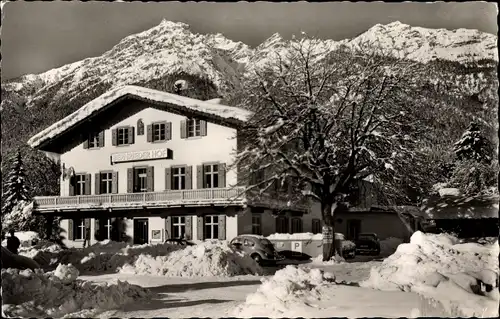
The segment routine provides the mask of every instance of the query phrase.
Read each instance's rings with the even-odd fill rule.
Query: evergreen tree
[[[468,128],[464,133],[459,141],[455,143],[454,150],[456,155],[459,160],[474,160],[477,162],[483,162],[487,164],[491,163],[492,157],[492,149],[489,140],[482,135],[478,123],[472,122]]]
[[[2,209],[2,215],[10,213],[14,207],[23,201],[28,201],[28,191],[26,185],[26,175],[23,164],[22,156],[19,150],[14,158],[10,171],[7,177],[7,181],[5,187],[4,199],[4,203]]]

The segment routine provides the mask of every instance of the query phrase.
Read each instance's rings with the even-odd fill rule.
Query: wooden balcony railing
[[[308,206],[304,203],[299,204],[295,203],[292,207],[288,207],[288,203],[284,200],[279,198],[266,196],[258,199],[253,198],[253,196],[247,197],[244,187],[233,187],[229,188],[200,189],[184,190],[173,190],[158,192],[130,193],[94,195],[68,196],[56,196],[34,197],[35,210],[40,211],[87,209],[127,208],[142,207],[171,207],[184,205],[189,206],[226,205],[243,206],[247,204],[268,207],[274,209],[298,209],[304,211],[308,211]]]

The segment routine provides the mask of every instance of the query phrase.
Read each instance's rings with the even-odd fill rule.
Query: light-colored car
[[[268,263],[273,263],[285,259],[276,250],[273,244],[266,238],[262,236],[258,235],[244,234],[246,235],[240,235],[232,239],[230,243],[231,246],[238,251],[240,251],[254,259],[257,263],[261,264]]]

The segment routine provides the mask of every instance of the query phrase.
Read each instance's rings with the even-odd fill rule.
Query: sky
[[[385,24],[396,21],[416,26],[447,29],[468,28],[497,34],[497,7],[495,2],[429,3],[416,2],[394,3],[374,2],[370,3],[338,2],[315,3],[300,2],[292,3],[248,2],[227,3],[134,2],[130,3],[116,2],[81,2],[77,1],[31,2],[9,2],[2,8],[1,47],[2,60],[1,64],[2,80],[13,78],[24,74],[41,72],[89,57],[97,56],[110,49],[122,39],[128,35],[140,32],[159,24],[163,19],[190,24],[193,33],[221,33],[232,40],[241,41],[254,47],[278,31],[285,39],[303,31],[322,38],[338,40],[355,37],[378,23]]]

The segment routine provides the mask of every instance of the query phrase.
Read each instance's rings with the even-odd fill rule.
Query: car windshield
[[[261,244],[264,245],[273,245],[268,239],[264,238],[262,239],[260,239]]]

